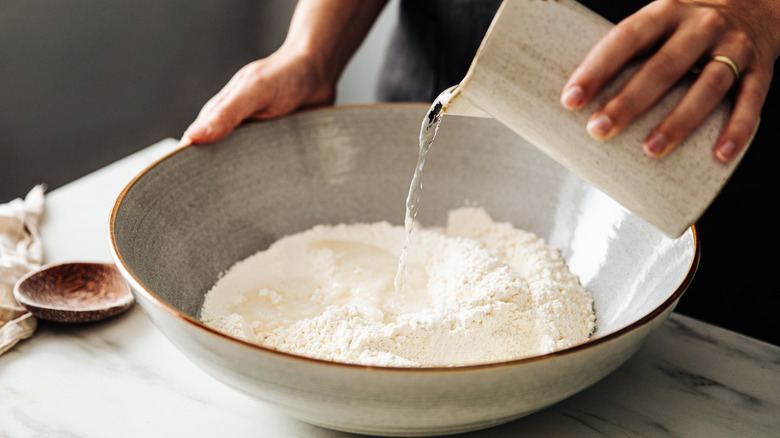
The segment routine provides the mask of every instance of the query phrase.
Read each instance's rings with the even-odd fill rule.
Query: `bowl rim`
[[[370,371],[375,370],[411,373],[453,372],[510,367],[574,354],[610,342],[651,322],[676,303],[691,283],[699,264],[701,253],[698,229],[695,224],[688,228],[692,235],[693,255],[686,276],[669,297],[653,310],[632,323],[606,335],[566,348],[548,353],[505,361],[452,366],[410,367],[371,365],[331,361],[277,350],[255,343],[236,338],[210,327],[170,305],[142,284],[140,280],[133,275],[119,253],[115,236],[116,217],[124,199],[137,182],[162,162],[190,147],[205,147],[202,145],[193,144],[179,147],[159,158],[135,176],[123,189],[117,197],[112,207],[108,223],[108,236],[110,252],[117,268],[134,291],[138,292],[154,305],[175,318],[208,334],[257,351],[289,359],[336,367],[343,367]],[[427,103],[392,103],[372,103],[329,106],[307,109],[281,116],[271,120],[293,117],[307,113],[392,107],[427,108]],[[240,126],[267,122],[263,120],[246,122]],[[679,238],[688,234],[684,232]]]

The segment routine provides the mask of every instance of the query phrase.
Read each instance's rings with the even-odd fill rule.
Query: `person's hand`
[[[730,119],[714,146],[715,157],[722,162],[729,162],[745,147],[756,127],[773,73],[773,65],[780,51],[780,0],[657,0],[618,24],[594,47],[573,73],[563,88],[561,103],[569,109],[578,109],[588,104],[615,75],[630,61],[639,56],[650,55],[638,71],[617,94],[591,116],[586,128],[592,137],[603,140],[618,134],[635,119],[649,109],[679,80],[700,64],[701,72],[682,100],[647,136],[642,146],[645,154],[651,157],[660,157],[670,152],[698,127],[731,89],[735,90],[735,101]]]
[[[238,71],[222,90],[206,103],[193,123],[187,128],[180,142],[180,146],[196,143],[212,143],[224,137],[247,118],[264,119],[279,116],[302,108],[328,105],[334,102],[336,84],[341,72],[368,32],[388,0],[299,0],[292,18],[287,37],[279,50],[267,58],[252,62]]]
[[[263,119],[279,116],[301,108],[332,104],[335,96],[335,81],[318,71],[313,62],[304,54],[298,54],[290,50],[281,49],[267,58],[255,61],[241,68],[222,89],[204,105],[196,119],[183,134],[180,145],[195,143],[211,143],[223,138],[233,130],[243,121],[250,118]]]

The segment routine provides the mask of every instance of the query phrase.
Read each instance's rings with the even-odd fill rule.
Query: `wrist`
[[[347,63],[360,44],[384,6],[387,0],[300,0],[292,19],[287,37],[283,45],[284,50],[306,58],[324,81],[335,84]]]
[[[334,51],[315,38],[307,35],[297,35],[293,38],[288,38],[277,51],[276,53],[289,59],[295,59],[308,74],[312,79],[316,79],[320,83],[333,85],[337,82],[343,67],[342,63],[338,61],[332,52]]]

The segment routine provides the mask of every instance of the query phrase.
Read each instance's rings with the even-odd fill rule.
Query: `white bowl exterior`
[[[589,343],[549,355],[496,365],[427,369],[399,369],[335,364],[276,352],[224,336],[196,321],[203,295],[224,269],[282,236],[321,223],[385,220],[401,224],[404,199],[416,158],[416,134],[426,107],[419,105],[388,105],[318,110],[245,126],[216,146],[185,148],[154,164],[129,185],[116,202],[109,227],[112,255],[134,292],[136,299],[157,327],[199,367],[230,386],[269,403],[292,416],[314,424],[347,431],[387,435],[434,435],[476,429],[517,418],[560,401],[601,379],[633,354],[647,334],[667,317],[690,280],[698,258],[698,244],[693,228],[679,239],[670,239],[555,163],[493,120],[446,118],[427,164],[420,219],[426,224],[440,225],[448,210],[468,200],[483,206],[496,218],[535,232],[558,248],[595,297],[598,331]]]
[[[265,402],[293,418],[328,428],[361,434],[395,436],[418,436],[460,433],[501,424],[537,411],[579,392],[606,376],[633,355],[650,332],[664,322],[674,307],[669,305],[662,313],[622,335],[557,354],[509,363],[462,368],[410,369],[352,366],[305,359],[291,355],[258,350],[253,346],[200,327],[180,316],[169,313],[135,283],[135,293],[146,297],[138,301],[155,325],[200,368],[232,388]]]

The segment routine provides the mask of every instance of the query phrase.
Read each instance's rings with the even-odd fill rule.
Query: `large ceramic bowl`
[[[420,220],[427,226],[443,225],[448,210],[468,202],[481,205],[496,219],[536,233],[561,250],[571,269],[594,295],[598,329],[588,343],[543,356],[487,365],[416,369],[346,365],[282,353],[237,340],[204,326],[197,318],[206,293],[230,266],[284,236],[321,224],[386,221],[402,224],[405,199],[417,158],[419,127],[428,107],[420,105],[377,105],[317,110],[244,126],[216,145],[187,147],[170,154],[141,173],[121,194],[113,209],[109,230],[113,256],[144,311],[173,344],[210,375],[236,389],[276,407],[281,412],[313,424],[346,431],[387,435],[434,435],[478,429],[524,416],[577,393],[610,373],[636,351],[645,337],[666,319],[692,278],[700,251],[694,228],[672,241],[493,120],[446,116],[426,164]]]

